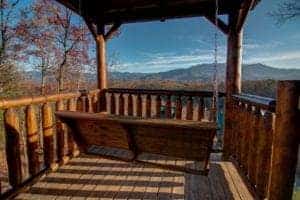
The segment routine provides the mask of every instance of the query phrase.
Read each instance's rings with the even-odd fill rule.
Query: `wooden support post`
[[[81,96],[78,98],[77,103],[77,110],[83,112],[87,112],[88,110],[88,103],[87,92],[88,91],[84,90],[79,91],[81,92]]]
[[[33,105],[30,105],[26,107],[26,123],[25,121],[27,132],[27,150],[29,169],[29,173],[33,176],[34,176],[40,172],[41,168],[42,161],[40,157],[43,155],[42,148],[41,150],[39,139],[38,122],[37,124],[36,112]]]
[[[273,146],[271,166],[271,174],[270,178],[268,195],[268,199],[273,200],[283,200],[292,198],[295,175],[297,162],[298,152],[300,137],[300,125],[299,121],[300,117],[299,103],[300,91],[300,81],[281,81],[278,83],[277,96],[276,113],[275,130],[273,142]]]
[[[232,97],[233,94],[237,94],[241,92],[241,74],[242,54],[242,50],[243,28],[239,31],[236,30],[236,26],[238,18],[238,11],[234,11],[229,16],[229,28],[227,50],[227,58],[226,81],[226,93],[225,116],[225,126],[224,137],[223,158],[228,159],[230,155],[230,143],[232,135],[232,130],[234,125],[231,119],[233,114],[232,109],[234,103]]]
[[[97,71],[98,85],[98,89],[102,90],[107,88],[107,77],[106,58],[106,47],[104,35],[105,35],[105,25],[103,24],[97,24],[97,34],[96,38],[97,54]]]
[[[68,132],[66,125],[59,121],[57,123],[57,153],[58,159],[61,164],[66,164],[69,160],[68,152],[67,139],[67,130]],[[61,111],[65,109],[64,102],[61,100],[59,100],[56,104],[56,109],[57,111]]]
[[[10,185],[14,188],[18,186],[18,185],[22,183],[22,174],[21,149],[20,145],[21,135],[20,129],[19,118],[17,115],[16,111],[14,109],[10,108],[11,109],[7,109],[4,113],[4,123],[6,135],[6,154],[8,169],[8,176]]]
[[[58,169],[58,165],[56,162],[54,143],[54,125],[53,112],[50,104],[48,103],[47,103],[42,106],[42,125],[43,129],[44,149],[44,160],[46,167],[50,167],[52,170],[56,170]]]
[[[132,94],[129,94],[128,97],[128,108],[127,113],[128,111],[128,116],[133,116],[133,99]]]
[[[80,154],[78,146],[75,141],[72,134],[71,129],[68,129],[68,148],[69,152],[68,153],[74,157],[76,157]],[[76,111],[77,106],[76,99],[74,98],[68,100],[68,110],[71,111]]]

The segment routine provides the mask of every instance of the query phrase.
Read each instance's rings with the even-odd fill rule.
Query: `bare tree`
[[[271,13],[272,16],[276,18],[279,24],[281,24],[287,21],[299,18],[300,16],[300,1],[298,0],[285,0],[284,2],[279,4],[277,10]]]

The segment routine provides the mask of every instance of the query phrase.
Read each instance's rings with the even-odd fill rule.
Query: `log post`
[[[67,139],[67,130],[68,132],[66,125],[59,121],[57,123],[57,153],[59,162],[63,163],[61,164],[66,164],[69,160],[68,152]],[[61,111],[65,108],[63,100],[59,100],[56,104],[56,109],[57,111]]]
[[[227,44],[227,57],[226,80],[226,93],[225,116],[224,143],[223,152],[224,150],[223,157],[225,160],[229,158],[230,154],[230,143],[232,135],[233,124],[231,119],[234,114],[232,112],[233,102],[232,95],[237,94],[241,92],[241,71],[242,55],[242,51],[243,29],[237,31],[236,27],[238,19],[238,11],[234,11],[229,14],[229,30]]]
[[[127,113],[128,111],[128,116],[133,116],[133,99],[132,94],[129,94],[128,97],[128,108]]]
[[[33,105],[30,105],[26,107],[26,119],[27,139],[27,150],[29,169],[29,173],[33,176],[34,176],[40,172],[41,168],[42,161],[40,158],[42,154],[43,156],[42,150],[40,146],[39,137],[38,125],[36,115],[35,109]]]
[[[50,104],[49,103],[45,103],[42,107],[42,126],[43,130],[44,148],[44,161],[47,168],[49,167],[54,171],[58,169],[58,165],[56,162],[56,157],[54,145],[54,122],[52,109]]]
[[[104,39],[105,33],[105,25],[100,23],[98,24],[97,25],[97,34],[96,38],[97,54],[97,71],[98,85],[98,89],[102,90],[103,89],[107,89],[107,77],[106,58],[106,50],[105,37]]]
[[[276,116],[275,125],[275,130],[273,142],[273,148],[271,160],[271,171],[268,194],[268,199],[275,200],[279,200],[290,199],[292,198],[295,175],[297,163],[298,152],[300,137],[300,125],[299,121],[300,117],[299,99],[300,95],[300,81],[281,81],[278,83],[277,94]]]
[[[68,129],[68,144],[69,154],[70,154],[74,157],[76,157],[80,154],[79,149],[74,139],[72,134],[71,129]],[[68,110],[71,111],[76,111],[76,99],[73,98],[68,100]]]
[[[21,149],[20,145],[21,135],[20,128],[19,119],[15,110],[11,108],[7,109],[4,113],[4,123],[6,135],[6,154],[8,169],[8,176],[10,185],[14,188],[18,186],[18,185],[22,183],[22,174]]]

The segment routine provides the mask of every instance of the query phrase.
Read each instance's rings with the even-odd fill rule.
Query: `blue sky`
[[[123,25],[121,29],[121,34],[119,37],[109,41],[107,45],[108,55],[116,54],[120,64],[119,71],[140,72],[152,72],[165,71],[180,68],[186,68],[196,64],[207,63],[213,63],[213,58],[214,38],[215,28],[204,18],[198,18],[168,20],[164,22],[153,22],[130,24]],[[245,26],[244,41],[244,51],[243,53],[244,63],[261,63],[280,68],[296,68],[300,69],[300,19],[288,22],[280,26],[276,24],[276,20],[267,14],[276,9],[277,4],[284,0],[263,0],[250,15]],[[218,40],[219,52],[218,56],[219,62],[225,62],[226,50],[226,38],[222,33],[218,33]]]

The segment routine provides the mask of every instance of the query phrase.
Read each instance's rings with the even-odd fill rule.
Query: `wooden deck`
[[[66,165],[60,167],[57,172],[52,172],[44,176],[36,183],[29,188],[18,195],[15,199],[112,199],[184,199],[191,200],[214,199],[240,199],[249,200],[254,199],[250,193],[242,180],[233,164],[229,162],[211,162],[210,167],[211,169],[207,177],[203,176],[167,170],[140,163],[134,163],[112,160],[93,156],[81,155],[80,157],[74,158]]]

